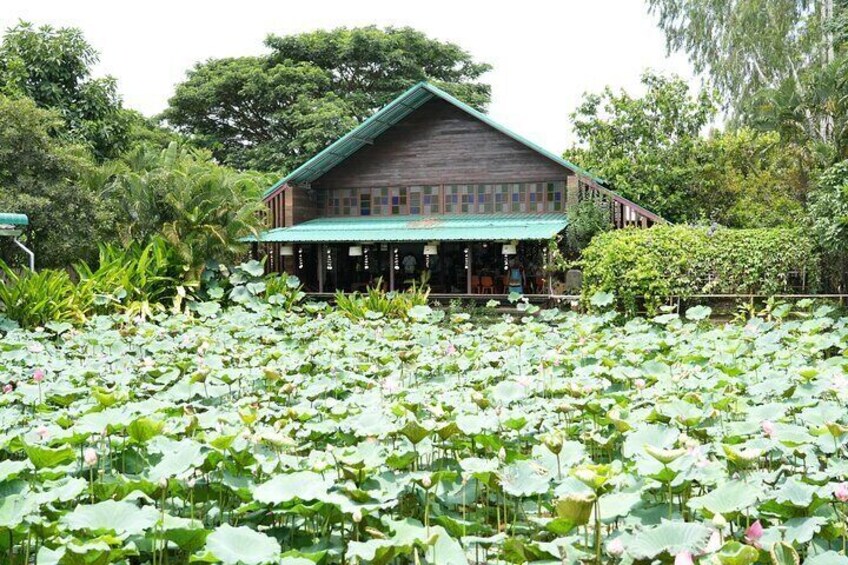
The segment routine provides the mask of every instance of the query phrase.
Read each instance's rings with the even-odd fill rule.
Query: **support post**
[[[552,277],[553,271],[552,267],[551,262],[552,257],[550,248],[547,248],[546,251],[547,256],[546,263],[547,267],[547,271],[545,275],[547,281],[548,291],[548,295],[551,296],[553,295],[552,282]]]
[[[395,291],[395,257],[396,249],[394,244],[389,244],[389,254],[390,252],[389,263],[390,276],[389,279],[389,288],[390,292]]]
[[[473,246],[470,242],[467,244],[468,252],[468,267],[466,270],[467,294],[472,295],[472,280],[473,258]]]
[[[323,294],[324,290],[323,263],[324,249],[324,245],[319,245],[318,248],[317,260],[318,282],[318,292]]]

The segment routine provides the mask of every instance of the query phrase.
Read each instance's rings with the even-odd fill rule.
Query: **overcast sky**
[[[412,26],[440,40],[455,42],[495,68],[485,78],[492,86],[492,102],[489,112],[498,121],[557,154],[574,142],[568,118],[586,91],[598,91],[606,85],[638,92],[639,74],[646,68],[678,74],[697,85],[685,56],[666,56],[663,36],[641,0],[460,1],[405,2],[401,0],[264,1],[254,0],[148,0],[132,3],[109,0],[0,0],[0,29],[5,30],[21,19],[40,24],[79,27],[102,55],[97,73],[116,76],[125,104],[150,116],[164,109],[174,87],[194,63],[208,58],[262,53],[266,34],[287,34],[340,26],[380,25]]]

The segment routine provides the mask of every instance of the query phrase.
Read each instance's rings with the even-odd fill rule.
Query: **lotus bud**
[[[761,424],[762,431],[767,437],[772,438],[775,433],[775,426],[772,422],[768,420],[764,420]]]
[[[355,523],[360,523],[363,517],[363,515],[360,509],[356,509],[352,514],[352,518]]]
[[[848,483],[843,482],[836,485],[834,489],[834,496],[841,502],[848,502]]]
[[[724,516],[720,513],[716,513],[712,519],[712,524],[717,528],[721,530],[727,526],[728,522]]]
[[[168,487],[168,479],[165,477],[164,477],[160,479],[159,484],[160,488],[165,489]]]
[[[36,369],[33,373],[33,379],[35,383],[41,383],[44,379],[44,375],[45,377],[44,371],[41,369]]]
[[[554,455],[558,455],[561,451],[563,446],[562,437],[558,434],[548,434],[544,436],[544,444]]]
[[[421,482],[422,486],[426,489],[429,489],[432,485],[432,480],[430,476],[426,475],[422,478]]]
[[[85,464],[89,466],[93,466],[97,464],[98,460],[98,456],[96,451],[94,449],[89,447],[84,450],[83,456]]]
[[[10,383],[8,383],[3,386],[3,392],[4,394],[8,394],[14,391],[14,386]]]
[[[645,380],[641,378],[634,380],[634,385],[637,390],[641,390],[645,388],[646,384]]]
[[[283,394],[289,395],[293,393],[296,389],[296,386],[292,383],[285,383],[281,388],[281,392],[283,392]]]
[[[760,521],[758,519],[746,529],[745,534],[745,538],[748,542],[752,543],[756,542],[763,536],[764,530]]]
[[[507,453],[504,447],[501,447],[498,453],[498,458],[502,461],[506,460]]]
[[[616,557],[620,556],[624,553],[625,549],[624,544],[619,536],[608,543],[607,548],[608,553]]]
[[[37,430],[36,432],[39,437],[42,441],[46,439],[49,435],[49,430],[44,426],[40,426]]]
[[[192,477],[188,479],[187,484],[188,488],[192,489],[195,487],[196,483],[196,479],[193,477]]]

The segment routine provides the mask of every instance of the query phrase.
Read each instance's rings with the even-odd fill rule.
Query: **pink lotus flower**
[[[454,345],[452,343],[448,343],[448,344],[445,351],[446,355],[453,355],[456,353],[456,349]]]
[[[3,386],[3,392],[4,394],[8,394],[14,391],[14,386],[10,383],[8,383]]]
[[[675,557],[674,565],[694,565],[693,557],[691,553],[687,551],[680,551]]]
[[[764,530],[760,521],[758,519],[748,527],[745,532],[745,539],[750,543],[757,546],[757,541],[763,536]]]
[[[641,390],[645,388],[646,384],[645,380],[641,378],[634,380],[634,385],[636,389]]]
[[[49,436],[49,430],[44,426],[40,426],[36,431],[36,433],[40,438],[42,441],[48,438]]]
[[[39,383],[40,383],[44,380],[45,374],[43,370],[41,369],[36,369],[33,373],[33,378],[34,382]]]
[[[848,502],[848,483],[843,482],[836,485],[834,489],[834,496],[841,502]]]
[[[83,455],[85,464],[91,466],[96,465],[98,461],[98,457],[97,452],[92,448],[90,447],[85,449]]]
[[[614,556],[619,556],[623,554],[625,550],[625,548],[621,538],[616,538],[608,543],[607,548],[608,553]]]
[[[774,423],[768,420],[764,420],[761,424],[762,431],[767,437],[772,438],[776,431]]]

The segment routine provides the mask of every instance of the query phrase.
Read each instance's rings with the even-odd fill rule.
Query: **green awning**
[[[24,214],[8,213],[0,213],[0,225],[25,226],[29,225],[28,217]]]
[[[541,240],[550,239],[563,230],[567,224],[567,217],[563,214],[481,214],[477,215],[456,215],[324,218],[312,220],[290,227],[273,229],[262,233],[258,241],[272,243],[397,242]],[[254,241],[253,237],[245,241]]]

